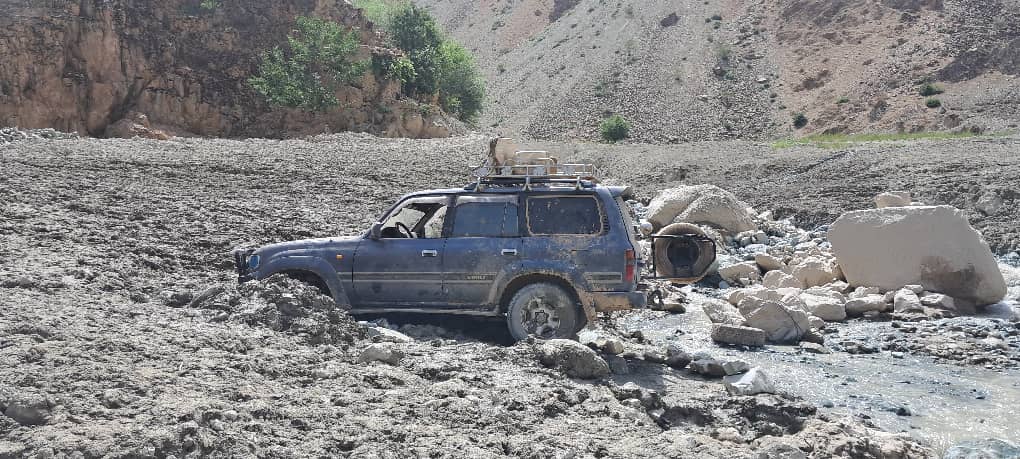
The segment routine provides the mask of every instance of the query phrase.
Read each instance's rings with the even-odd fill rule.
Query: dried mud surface
[[[0,338],[0,457],[135,457],[254,456],[265,457],[751,457],[799,451],[812,457],[926,457],[934,451],[904,436],[879,432],[864,419],[824,412],[803,400],[775,374],[781,394],[731,398],[720,383],[633,357],[630,372],[592,381],[574,380],[537,362],[533,343],[506,346],[482,332],[455,341],[439,334],[393,345],[406,355],[397,365],[357,362],[359,353],[372,342],[363,328],[302,285],[277,280],[239,287],[234,285],[229,252],[235,246],[311,237],[360,234],[402,192],[467,183],[467,164],[479,163],[486,140],[478,136],[425,141],[384,140],[362,135],[338,135],[293,141],[29,139],[0,146]],[[642,194],[688,179],[725,185],[750,203],[816,216],[864,205],[864,195],[885,185],[919,185],[923,190],[958,189],[963,196],[979,185],[1015,186],[990,174],[968,174],[991,161],[1015,178],[1017,138],[991,142],[939,143],[846,154],[861,160],[832,169],[841,160],[828,151],[773,152],[766,146],[738,143],[699,144],[666,148],[577,146],[567,153],[600,161],[614,181],[631,181]],[[1016,234],[1000,228],[991,216],[984,226],[998,244],[1015,244]],[[909,182],[891,183],[877,173],[915,170]],[[836,192],[852,170],[863,171],[842,197]],[[969,161],[947,162],[950,152],[967,150]]]

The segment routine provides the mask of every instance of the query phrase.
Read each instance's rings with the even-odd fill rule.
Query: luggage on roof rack
[[[531,184],[546,183],[553,183],[574,184],[575,188],[590,187],[598,181],[596,177],[597,170],[593,164],[568,163],[560,164],[557,158],[544,151],[517,151],[512,158],[505,159],[502,164],[493,157],[484,165],[474,169],[473,174],[477,179],[475,185],[476,189],[480,189],[484,185],[518,185],[523,184],[525,188],[530,188]]]

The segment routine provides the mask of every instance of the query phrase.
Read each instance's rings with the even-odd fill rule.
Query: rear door
[[[445,302],[445,295],[442,289],[442,256],[446,242],[444,230],[446,214],[449,202],[449,196],[428,196],[408,199],[395,208],[383,222],[382,238],[376,240],[366,239],[359,246],[355,256],[353,278],[355,297],[354,302],[357,308],[433,305]]]
[[[571,193],[536,193],[527,195],[525,204],[527,236],[524,240],[523,252],[530,259],[555,263],[580,274],[593,291],[606,290],[622,282],[625,260],[623,251],[613,249],[609,243],[609,224],[605,208],[598,196],[591,192]]]
[[[518,219],[518,197],[514,194],[489,194],[485,195],[464,195],[457,197],[453,211],[452,223],[444,254],[444,289],[448,302],[454,305],[472,307],[486,305],[497,274],[508,264],[514,263],[519,259],[521,248]]]

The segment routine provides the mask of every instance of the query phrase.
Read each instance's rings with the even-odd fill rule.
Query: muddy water
[[[995,437],[1016,443],[1020,442],[1020,409],[1020,370],[994,371],[978,367],[936,363],[930,358],[907,355],[898,359],[888,352],[866,355],[853,355],[842,352],[827,354],[808,354],[793,346],[771,346],[759,351],[744,351],[717,346],[709,339],[710,321],[697,304],[706,297],[696,293],[689,293],[693,306],[683,315],[664,315],[645,311],[630,313],[621,318],[623,329],[642,331],[645,337],[656,343],[676,342],[690,352],[704,351],[715,357],[737,358],[764,368],[779,390],[797,395],[817,405],[821,412],[861,417],[890,432],[905,432],[930,444],[941,451],[963,440]],[[840,334],[846,336],[876,336],[890,324],[855,322],[841,325]]]

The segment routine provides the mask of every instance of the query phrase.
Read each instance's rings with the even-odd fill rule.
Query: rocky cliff
[[[245,81],[258,69],[260,53],[284,42],[298,15],[329,18],[359,31],[362,40],[361,59],[396,52],[387,48],[371,22],[345,0],[79,0],[0,0],[0,60],[0,125],[53,128],[96,136],[123,134],[119,121],[144,129],[149,126],[135,123],[146,118],[153,128],[180,135],[282,137],[348,130],[403,137],[439,137],[464,128],[430,104],[424,104],[401,95],[400,84],[368,71],[358,83],[339,92],[340,106],[324,114],[269,107]]]

